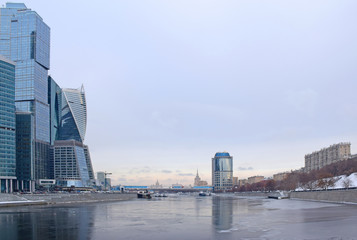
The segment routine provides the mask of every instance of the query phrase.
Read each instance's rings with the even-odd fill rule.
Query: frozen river
[[[224,195],[207,197],[171,195],[167,198],[150,199],[137,199],[132,201],[73,205],[69,206],[46,206],[7,208],[0,209],[0,239],[98,239],[102,240],[113,239],[152,239],[156,240],[197,239],[357,239],[357,205],[334,204],[303,201],[266,199],[258,198],[241,198],[231,195]]]

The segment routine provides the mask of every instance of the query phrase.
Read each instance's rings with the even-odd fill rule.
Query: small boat
[[[201,191],[200,193],[199,191],[199,196],[211,196],[211,193],[207,192],[205,192]]]
[[[272,195],[268,196],[268,198],[276,199],[280,200],[282,198],[279,196],[270,196]]]
[[[150,193],[146,190],[147,191],[138,191],[137,196],[138,198],[142,198],[151,199],[151,197]]]

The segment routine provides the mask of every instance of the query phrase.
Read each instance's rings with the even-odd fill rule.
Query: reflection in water
[[[68,207],[64,208],[58,207],[45,207],[33,209],[29,208],[12,208],[0,213],[0,229],[1,239],[27,239],[25,240],[40,239],[90,239],[91,237],[92,220],[93,206],[88,207]]]
[[[212,200],[212,222],[216,229],[216,230],[220,231],[224,230],[228,230],[232,228],[233,216],[233,199],[229,198],[213,197]]]
[[[289,200],[278,200],[249,198],[243,199],[228,194],[209,197],[187,196],[173,196],[163,199],[138,199],[131,201],[108,203],[102,203],[49,207],[38,206],[0,209],[0,240],[15,239],[64,239],[68,240],[77,239],[95,240],[138,239],[173,240],[190,239],[201,240],[276,239],[356,239],[355,223],[357,222],[357,206],[352,206]]]

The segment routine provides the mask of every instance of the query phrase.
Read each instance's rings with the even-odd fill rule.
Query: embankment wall
[[[267,196],[272,195],[272,193],[266,192],[239,192],[235,193],[236,196],[245,197],[269,197]]]
[[[291,192],[290,194],[290,198],[293,199],[309,200],[320,201],[334,202],[343,203],[357,203],[357,191],[356,189],[352,189],[350,190],[344,190],[324,191],[302,192]]]

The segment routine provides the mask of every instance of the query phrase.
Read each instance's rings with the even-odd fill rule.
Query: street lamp
[[[105,179],[104,178],[105,182],[105,190],[107,190],[107,175],[109,175],[113,174],[105,171],[104,173]]]

